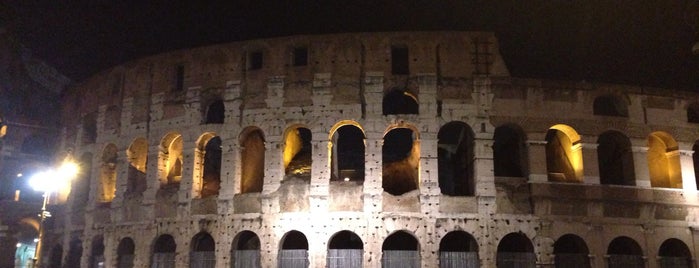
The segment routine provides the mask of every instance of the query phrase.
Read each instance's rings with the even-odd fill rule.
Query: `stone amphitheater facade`
[[[68,90],[62,95],[64,131],[62,145],[81,166],[82,173],[73,182],[65,214],[54,216],[45,260],[55,267],[95,267],[98,262],[110,267],[246,267],[360,267],[486,267],[555,267],[694,267],[695,248],[699,246],[696,142],[699,137],[699,94],[662,89],[581,82],[565,82],[510,77],[492,32],[392,32],[296,36],[238,42],[171,52],[136,60],[107,70]]]

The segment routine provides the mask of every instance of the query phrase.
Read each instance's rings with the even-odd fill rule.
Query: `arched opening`
[[[611,95],[605,95],[599,96],[594,99],[593,106],[593,114],[596,115],[611,116],[624,117],[628,117],[628,113],[627,102],[619,96],[609,94]]]
[[[198,140],[197,145],[197,149],[195,153],[195,165],[194,170],[193,187],[195,196],[202,198],[205,198],[218,195],[219,193],[221,180],[222,146],[222,142],[220,138],[213,133],[204,133]]]
[[[559,124],[552,127],[548,130],[546,137],[546,156],[548,177],[550,181],[561,182],[583,182],[583,176],[582,146],[580,142],[580,137],[574,129],[566,125]]]
[[[635,176],[633,154],[631,148],[631,144],[628,138],[620,132],[616,131],[607,131],[598,136],[598,150],[597,148],[600,180],[600,184],[617,185],[624,185],[635,186]]]
[[[92,112],[84,116],[82,120],[82,129],[81,134],[82,144],[91,144],[96,142],[97,134],[97,130],[96,113]]]
[[[608,268],[641,268],[645,267],[642,250],[638,243],[629,237],[622,236],[616,238],[609,244],[607,252],[608,258]]]
[[[354,181],[360,182],[364,180],[365,156],[365,136],[362,130],[355,125],[348,124],[340,126],[332,135],[331,164],[332,169],[331,176],[331,180]]]
[[[213,237],[209,234],[205,232],[201,232],[193,237],[191,243],[190,264],[190,268],[207,268],[216,267],[215,244]]]
[[[420,267],[421,260],[420,259],[420,248],[418,240],[414,236],[407,232],[403,231],[397,231],[386,238],[383,243],[382,248],[382,254],[381,263],[383,268],[416,268]]]
[[[521,267],[532,268],[536,267],[536,256],[534,253],[534,249],[533,245],[528,237],[521,233],[510,233],[502,238],[499,243],[497,249],[497,267],[502,268],[517,268]]]
[[[104,267],[105,258],[104,257],[104,251],[105,247],[104,246],[103,239],[100,235],[100,237],[93,238],[92,242],[91,251],[89,258],[89,267],[92,268],[100,268]]]
[[[383,174],[382,181],[382,186],[384,191],[394,196],[403,194],[418,189],[418,178],[419,156],[420,155],[419,144],[413,130],[409,128],[395,128],[387,133],[384,137],[384,143],[382,149]]]
[[[48,267],[51,268],[60,268],[61,266],[62,259],[63,255],[63,247],[59,244],[57,244],[51,249],[48,263]],[[118,267],[121,268],[123,267]]]
[[[74,239],[70,241],[68,254],[67,254],[64,267],[80,267],[80,260],[82,256],[82,241],[78,239]]]
[[[75,179],[72,183],[71,191],[73,196],[73,200],[72,204],[74,208],[78,210],[85,207],[87,205],[89,198],[90,186],[90,182],[92,167],[93,155],[90,153],[83,153],[80,157],[78,161],[79,169],[83,172],[79,172]]]
[[[206,118],[205,123],[208,124],[222,124],[224,123],[225,115],[225,106],[223,101],[221,100],[217,100],[215,101],[214,101],[207,107],[206,112]]]
[[[678,146],[677,144],[670,134],[660,131],[651,133],[648,137],[648,150],[647,155],[651,184],[652,187],[672,188],[682,188],[682,177],[680,163]]]
[[[351,231],[344,230],[337,233],[332,236],[328,244],[327,263],[327,268],[361,268],[363,260],[363,243],[360,237]]]
[[[659,257],[659,263],[661,268],[678,268],[682,267],[687,268],[693,267],[692,264],[691,253],[689,249],[686,244],[682,241],[675,238],[671,238],[664,241],[660,246],[658,255]]]
[[[469,196],[473,195],[475,191],[474,172],[474,134],[470,126],[462,122],[450,122],[441,127],[438,136],[438,158],[439,186],[442,194],[453,196]]]
[[[159,165],[164,172],[165,173],[160,175],[161,189],[171,189],[175,190],[178,189],[182,177],[183,169],[183,143],[182,136],[178,133],[170,133],[163,138],[161,142],[159,157]]]
[[[261,267],[260,262],[260,241],[258,236],[254,232],[248,231],[242,231],[234,237],[231,255],[233,261],[231,262],[232,268],[241,267]]]
[[[165,234],[158,237],[154,244],[153,249],[153,256],[152,263],[151,267],[175,267],[175,260],[176,244],[174,238],[170,235]]]
[[[132,197],[141,196],[147,187],[146,171],[148,148],[147,140],[144,138],[136,138],[131,144],[127,150],[126,153],[129,165],[127,180],[127,185],[125,193],[124,192],[125,197]]]
[[[112,144],[109,144],[104,148],[101,159],[100,174],[100,181],[99,196],[98,201],[104,203],[108,203],[112,201],[115,196],[116,185],[117,175],[116,171],[117,167],[117,153],[118,151],[116,145]]]
[[[406,114],[418,114],[419,110],[418,102],[416,97],[407,91],[403,91],[398,89],[394,89],[389,92],[384,96],[383,101],[383,115]]]
[[[283,159],[285,174],[284,180],[297,179],[310,182],[312,161],[312,152],[311,145],[312,135],[310,129],[303,127],[290,127],[286,132],[284,136]]]
[[[494,175],[497,177],[524,177],[528,175],[528,163],[526,139],[524,132],[519,126],[512,124],[500,125],[495,129],[493,147]]]
[[[134,266],[135,250],[135,246],[134,241],[130,238],[126,237],[121,240],[117,248],[117,268],[131,268]]]
[[[692,123],[699,123],[699,103],[696,103],[696,102],[689,105],[688,105],[686,113],[687,113],[687,122]]]
[[[693,166],[695,174],[695,180],[697,187],[698,191],[699,189],[699,140],[696,140],[692,148],[693,154],[692,153]]]
[[[448,233],[441,239],[439,247],[439,263],[441,268],[463,268],[461,267],[475,268],[479,267],[480,263],[478,256],[478,245],[475,239],[469,234],[463,231],[453,231]]]
[[[281,249],[279,253],[278,261],[279,267],[288,268],[286,267],[297,268],[304,268],[309,266],[308,255],[308,242],[306,237],[303,233],[293,230],[295,231],[290,231],[285,234],[281,241]]]
[[[261,192],[262,190],[264,176],[265,158],[265,143],[264,136],[261,130],[252,127],[245,130],[241,136],[240,145],[241,143],[241,178],[240,193],[248,193]]]
[[[584,240],[578,236],[571,234],[567,234],[560,237],[554,244],[555,266],[562,268],[590,268],[589,254],[589,250]]]

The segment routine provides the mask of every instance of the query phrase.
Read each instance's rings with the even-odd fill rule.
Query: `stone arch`
[[[365,157],[365,149],[366,151],[365,141],[366,137],[360,125],[356,122],[347,120],[338,123],[330,130],[331,150],[330,154],[331,176],[330,180],[360,181],[364,181]]]
[[[343,230],[332,235],[328,242],[327,265],[328,268],[353,267],[362,267],[363,257],[363,242],[359,236],[353,232],[347,230]]]
[[[388,131],[384,136],[384,140],[382,150],[382,161],[383,165],[382,180],[382,186],[384,191],[392,195],[400,195],[418,189],[419,184],[418,180],[419,178],[418,173],[420,152],[419,145],[419,141],[417,137],[417,133],[414,129],[406,127],[397,127]]]
[[[612,240],[608,246],[607,252],[608,258],[608,268],[630,268],[635,267],[640,268],[645,267],[645,262],[643,258],[643,250],[635,240],[625,236],[621,236]]]
[[[583,182],[583,168],[582,147],[580,137],[572,127],[563,124],[559,124],[551,127],[548,131],[546,137],[546,156],[548,177],[550,181],[565,182]]]
[[[598,146],[597,152],[600,180],[600,184],[635,186],[635,175],[633,155],[630,140],[622,133],[618,131],[610,130],[599,135],[597,142]]]
[[[494,129],[493,146],[494,175],[497,177],[524,177],[528,176],[528,155],[526,141],[526,135],[520,126],[513,124],[503,124]]]
[[[121,239],[117,248],[117,268],[131,268],[134,266],[135,250],[135,244],[133,239],[126,237]]]
[[[98,200],[99,202],[108,203],[112,201],[115,196],[117,176],[117,164],[118,150],[115,144],[110,143],[105,146],[102,152],[100,168],[100,172],[99,179],[100,184]]]
[[[83,118],[81,122],[82,132],[81,136],[82,138],[82,144],[91,144],[96,142],[97,134],[97,116],[95,112],[86,114]]]
[[[206,198],[212,196],[216,196],[219,194],[221,179],[222,147],[222,143],[221,138],[212,132],[208,132],[201,135],[197,141],[197,145],[194,157],[193,178],[193,185],[192,189],[195,197]]]
[[[205,232],[200,232],[193,237],[191,241],[190,263],[190,267],[216,267],[215,242],[213,238],[209,233]]]
[[[420,246],[419,242],[415,236],[408,232],[403,230],[399,230],[386,237],[382,245],[382,256],[381,261],[382,267],[390,268],[397,267],[420,267],[421,260],[420,259]]]
[[[446,124],[441,127],[438,133],[438,156],[439,186],[442,194],[453,196],[469,196],[474,195],[475,191],[474,170],[474,135],[473,131],[469,125],[463,122],[454,121]]]
[[[147,186],[146,172],[148,153],[148,144],[145,138],[140,137],[133,140],[133,141],[126,151],[126,154],[129,164],[127,179],[127,185],[125,193],[125,197],[134,196],[140,196],[146,190]]]
[[[104,267],[105,258],[104,253],[105,248],[102,236],[97,236],[92,239],[91,246],[91,251],[90,251],[88,267],[93,268],[97,268]]]
[[[474,237],[468,233],[463,231],[451,231],[444,236],[440,241],[439,248],[439,261],[440,267],[448,268],[467,267],[478,267],[480,263],[478,256],[478,244]]]
[[[282,157],[285,176],[285,180],[292,177],[301,179],[310,183],[312,160],[312,133],[307,127],[299,125],[293,125],[286,129],[284,135]]]
[[[596,97],[593,102],[593,114],[596,115],[609,116],[624,117],[628,117],[628,101],[618,95],[612,94],[608,94],[602,95]]]
[[[211,102],[206,108],[205,124],[223,124],[225,119],[225,106],[224,102],[220,99],[216,99]]]
[[[166,186],[174,188],[179,188],[179,184],[181,180],[183,171],[183,142],[182,135],[175,132],[171,132],[164,136],[160,143],[159,162],[160,170],[164,170],[164,174],[160,174],[160,178],[161,188]]]
[[[63,248],[61,244],[57,244],[50,250],[48,264],[48,268],[60,268],[61,266],[62,259],[63,255]]]
[[[659,260],[660,267],[684,267],[688,268],[692,267],[692,258],[690,250],[684,242],[675,238],[671,238],[664,241],[661,245],[658,252]]]
[[[584,240],[578,236],[573,234],[565,234],[557,239],[553,246],[554,246],[555,263],[556,267],[564,268],[567,267],[590,267],[590,261],[588,256],[589,250]]]
[[[261,192],[263,187],[265,160],[265,139],[262,130],[256,127],[249,127],[244,129],[240,136],[241,172],[240,193],[246,193]]]
[[[309,247],[307,238],[304,234],[295,230],[285,233],[280,242],[280,248],[278,260],[279,267],[309,267],[308,252]]]
[[[695,102],[693,102],[687,106],[686,114],[687,116],[687,122],[692,123],[699,123],[699,103]]]
[[[417,99],[414,95],[407,91],[402,90],[398,89],[393,89],[384,95],[383,102],[383,115],[406,114],[419,114],[419,107]]]
[[[67,254],[65,262],[64,267],[80,267],[80,262],[82,255],[82,241],[79,239],[75,238],[70,241],[69,246],[68,254]]]
[[[168,234],[163,234],[158,237],[154,242],[152,250],[153,254],[151,267],[175,267],[176,242],[172,236]]]
[[[254,232],[245,230],[237,234],[233,241],[233,245],[231,251],[231,255],[233,262],[233,267],[260,267],[260,240],[258,236]]]
[[[647,155],[651,184],[652,187],[672,188],[682,188],[682,178],[679,155],[678,145],[671,135],[665,132],[659,131],[651,133],[648,137],[648,150]]]
[[[536,263],[536,256],[534,253],[534,248],[532,242],[525,234],[519,232],[517,233],[510,233],[504,236],[500,241],[497,248],[497,258],[496,256],[497,267],[535,267]]]

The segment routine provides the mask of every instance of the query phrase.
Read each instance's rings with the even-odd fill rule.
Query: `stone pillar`
[[[160,143],[155,141],[149,141],[148,155],[147,156],[146,173],[147,187],[143,194],[143,204],[153,204],[155,201],[156,193],[160,186],[162,179],[165,175],[164,167],[161,166],[160,151]]]
[[[235,193],[239,191],[239,185],[238,180],[240,173],[237,169],[238,165],[235,163],[239,162],[239,152],[240,148],[238,145],[237,139],[233,138],[222,140],[221,184],[219,191],[219,199],[232,199]]]
[[[119,148],[119,154],[117,154],[116,179],[116,186],[115,184],[116,191],[115,196],[111,203],[112,208],[117,208],[121,207],[124,199],[124,194],[126,190],[128,183],[128,175],[129,163],[125,154],[126,149]]]
[[[690,191],[696,191],[697,189],[696,176],[694,168],[693,155],[694,151],[690,150],[679,150],[680,165],[682,174],[682,179],[683,189]]]
[[[183,143],[182,153],[183,157],[182,166],[182,176],[179,187],[178,194],[178,217],[184,217],[190,214],[190,202],[192,198],[191,194],[193,187],[194,157],[196,146],[195,142],[189,139],[188,140],[188,135],[182,135]]]
[[[597,150],[598,144],[594,143],[583,143],[582,146],[583,168],[583,182],[589,184],[600,184],[600,179],[598,158],[598,154]]]
[[[269,214],[279,213],[280,209],[278,198],[277,196],[272,196],[271,194],[279,189],[284,175],[283,168],[283,164],[280,150],[282,142],[279,140],[283,137],[278,132],[277,135],[266,137],[265,148],[265,161],[264,182],[261,197],[262,213]]]
[[[645,187],[650,188],[651,184],[647,158],[648,147],[632,146],[633,157],[634,161],[634,167],[636,182],[636,186],[641,187]]]
[[[312,133],[312,160],[311,177],[309,197],[310,213],[322,213],[328,211],[329,205],[329,190],[330,172],[328,160],[329,158],[328,154],[330,144],[327,140],[327,133],[321,132]]]
[[[377,213],[382,211],[382,195],[383,191],[382,184],[382,157],[383,133],[373,131],[371,132],[366,132],[367,139],[366,139],[365,162],[365,178],[363,186],[364,196],[364,213]]]
[[[418,74],[417,76],[419,91],[418,97],[419,103],[419,114],[421,118],[435,118],[437,115],[437,102],[436,98],[437,92],[437,79],[435,74],[432,73]]]
[[[365,112],[364,117],[366,118],[379,117],[383,115],[382,107],[383,103],[384,87],[383,82],[384,76],[382,72],[366,72],[364,80],[364,90]]]
[[[200,94],[201,90],[201,86],[195,86],[187,88],[184,109],[185,107],[185,117],[186,117],[185,121],[187,125],[197,125],[203,122],[202,118],[203,118],[201,110],[202,109],[201,105]]]
[[[530,182],[548,182],[548,175],[546,157],[546,146],[547,142],[544,140],[527,140],[527,146],[529,165],[529,172],[530,170],[529,179]]]
[[[122,100],[122,102],[120,120],[121,124],[120,125],[120,133],[124,134],[125,133],[129,133],[129,129],[131,128],[131,124],[133,115],[133,111],[131,107],[133,107],[134,103],[134,99],[132,98],[126,98]]]

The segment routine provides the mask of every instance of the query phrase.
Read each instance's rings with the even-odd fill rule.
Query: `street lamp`
[[[34,255],[33,263],[34,263],[33,267],[38,267],[41,263],[41,250],[44,238],[44,226],[46,218],[51,216],[50,212],[46,210],[46,206],[51,193],[64,188],[77,173],[78,169],[77,165],[71,161],[66,160],[58,169],[51,169],[35,174],[29,181],[30,186],[36,191],[43,192],[43,202],[41,212],[38,216],[40,216],[39,235]]]

